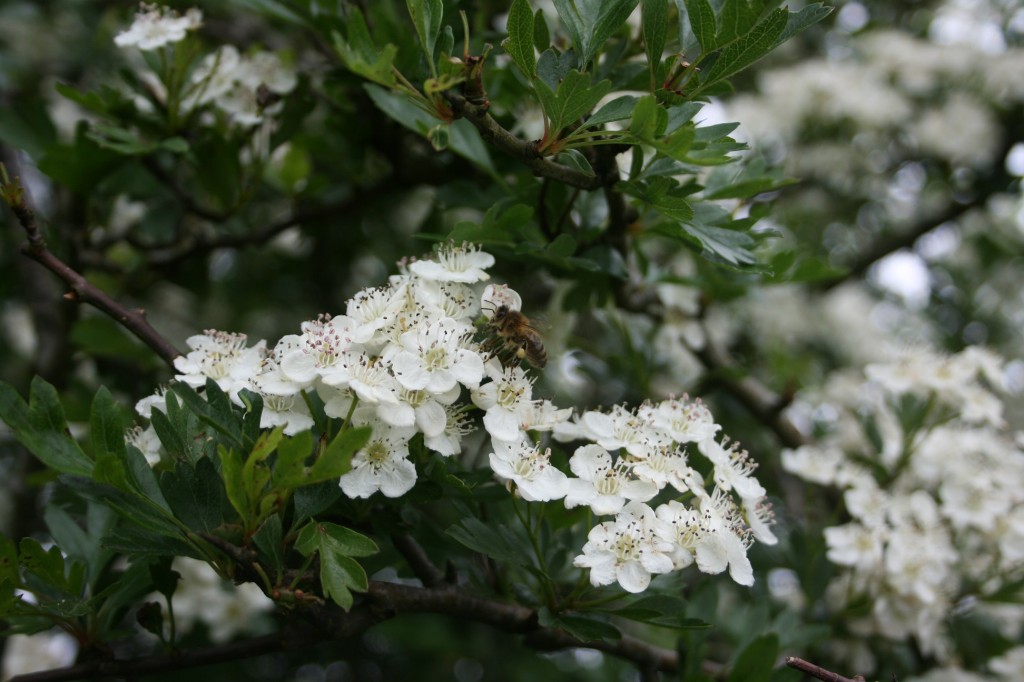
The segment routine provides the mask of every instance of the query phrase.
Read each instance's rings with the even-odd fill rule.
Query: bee
[[[526,315],[505,305],[501,305],[496,308],[488,325],[494,333],[501,341],[503,348],[514,353],[514,361],[516,365],[524,359],[536,368],[543,368],[547,362],[547,355],[541,335],[534,327]]]

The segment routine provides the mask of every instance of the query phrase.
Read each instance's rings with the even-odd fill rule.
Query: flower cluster
[[[425,447],[445,457],[461,452],[463,437],[475,429],[474,412],[490,438],[490,465],[495,475],[526,501],[563,501],[567,509],[587,505],[595,515],[615,517],[595,527],[575,565],[590,568],[594,585],[617,583],[633,593],[645,589],[653,575],[695,564],[706,573],[728,570],[737,583],[752,585],[753,573],[745,552],[755,540],[774,544],[764,489],[752,475],[755,465],[737,443],[716,439],[720,428],[703,402],[675,398],[629,410],[622,406],[576,415],[534,395],[533,379],[522,365],[524,338],[515,330],[488,320],[497,309],[519,310],[522,298],[507,286],[483,285],[494,257],[471,245],[446,245],[431,258],[409,262],[382,287],[364,289],[347,302],[344,315],[324,315],[303,323],[299,334],[285,336],[270,349],[263,340],[250,347],[244,335],[213,331],[187,339],[190,353],[176,359],[177,380],[199,390],[211,379],[240,406],[244,389],[263,397],[262,428],[281,427],[287,436],[313,428],[308,396],[317,394],[327,416],[372,429],[370,440],[352,459],[352,469],[340,478],[340,488],[350,498],[365,498],[379,492],[388,497],[401,497],[415,486],[418,471],[410,457],[410,440],[421,433]],[[127,436],[154,464],[160,460],[160,444],[152,429],[134,428]],[[578,444],[568,460],[568,474],[556,465],[542,438]],[[165,406],[165,396],[158,394],[139,402],[137,409],[144,417]],[[697,451],[704,457],[712,490],[687,458]],[[674,498],[655,508],[646,504],[662,493]]]
[[[949,661],[954,647],[947,627],[952,616],[972,604],[983,612],[986,600],[1024,576],[1024,452],[1004,427],[1001,400],[995,391],[1003,387],[1003,361],[990,352],[973,347],[949,358],[926,352],[908,354],[901,361],[867,366],[867,381],[855,385],[844,379],[833,383],[818,411],[830,433],[818,442],[783,454],[783,467],[804,479],[841,488],[849,522],[825,529],[828,559],[841,569],[827,592],[832,607],[840,610],[861,600],[871,604],[870,614],[850,619],[851,630],[901,642],[913,636],[924,653]],[[999,616],[1016,638],[1024,625],[1024,607],[1003,605]]]
[[[185,102],[186,109],[211,104],[221,111],[237,124],[247,126],[260,123],[264,112],[274,113],[281,105],[270,101],[290,92],[296,87],[297,79],[294,71],[284,65],[279,57],[274,53],[262,51],[249,55],[241,55],[234,46],[226,45],[206,57],[191,74],[192,88]]]
[[[187,32],[198,29],[202,24],[202,11],[192,7],[182,16],[172,9],[152,4],[142,4],[131,26],[117,35],[114,40],[116,45],[121,48],[134,46],[143,51],[153,50],[183,40]]]

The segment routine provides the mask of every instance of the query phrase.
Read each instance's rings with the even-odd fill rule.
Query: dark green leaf
[[[534,32],[533,39],[534,45],[537,51],[542,53],[550,47],[551,41],[549,29],[542,10],[538,9],[534,16]]]
[[[575,70],[570,70],[554,93],[543,81],[534,81],[538,97],[550,124],[551,135],[557,135],[558,131],[575,122],[592,109],[597,103],[611,88],[611,81],[604,80],[592,86],[590,76]]]
[[[576,63],[575,53],[571,51],[559,54],[554,48],[549,48],[541,53],[536,66],[536,72],[537,78],[548,86],[551,91],[556,91],[559,85]]]
[[[102,539],[102,546],[111,551],[134,557],[141,556],[187,556],[198,559],[203,558],[192,545],[178,537],[152,532],[140,527],[129,526],[121,524]]]
[[[501,524],[486,524],[476,518],[470,517],[447,529],[447,534],[465,546],[501,562],[517,565],[529,565],[529,557],[533,556],[528,540],[509,526]]]
[[[284,566],[283,530],[280,516],[274,513],[264,522],[253,536],[256,546],[266,555],[275,571],[281,570]]]
[[[581,70],[586,70],[589,63],[612,34],[621,27],[637,5],[638,0],[602,0],[598,2],[591,0],[554,0],[555,7],[579,54]]]
[[[645,50],[648,60],[652,91],[657,87],[656,79],[658,68],[661,62],[661,56],[664,50],[667,38],[668,18],[668,0],[641,0],[641,16]]]
[[[598,110],[590,117],[586,121],[580,128],[581,130],[593,127],[614,121],[622,120],[630,118],[639,98],[629,95],[624,95],[613,100],[607,103]]]
[[[691,28],[704,54],[709,53],[717,47],[716,34],[717,34],[715,14],[709,0],[684,0]]]
[[[790,12],[786,26],[773,47],[776,47],[792,37],[825,18],[833,11],[834,7],[827,7],[820,3],[816,3],[801,8],[798,12]]]
[[[431,73],[436,73],[436,66],[434,62],[434,55],[437,38],[440,32],[443,18],[443,5],[442,0],[406,0],[408,10],[413,22]]]
[[[779,646],[778,636],[774,633],[769,633],[756,638],[741,652],[735,664],[729,672],[728,682],[768,682],[778,656]]]
[[[507,23],[508,38],[502,44],[515,63],[529,80],[534,76],[536,68],[536,61],[534,51],[534,16],[528,0],[514,0],[508,14]]]
[[[220,477],[209,458],[198,459],[194,467],[188,463],[179,461],[172,472],[164,472],[160,479],[160,486],[176,517],[192,530],[198,532],[209,532],[220,526],[223,521],[223,509],[226,503],[224,489]]]
[[[665,132],[668,121],[668,114],[653,95],[646,95],[638,100],[633,111],[629,132],[641,142],[652,143]]]
[[[337,32],[333,34],[334,45],[344,65],[351,71],[367,79],[386,87],[392,87],[395,82],[393,66],[398,49],[394,44],[388,44],[379,49],[371,38],[362,12],[357,8],[350,8],[346,22],[347,39],[343,39]]]
[[[0,417],[8,424],[18,441],[46,465],[60,472],[88,476],[94,467],[93,462],[70,436],[56,390],[37,375],[31,383],[29,405],[24,401],[10,385],[0,382]]]
[[[42,98],[28,98],[24,93],[19,95],[18,105],[0,108],[0,139],[11,147],[23,150],[34,158],[40,158],[47,148],[57,140],[56,130],[47,111],[46,104]]]
[[[750,32],[742,35],[719,52],[712,66],[702,74],[700,85],[694,93],[704,90],[713,84],[726,79],[748,67],[772,50],[776,45],[788,22],[788,11],[780,8],[773,11],[762,21],[757,24]]]
[[[296,490],[293,497],[295,513],[294,525],[298,525],[303,521],[318,514],[326,509],[341,497],[341,490],[336,480],[328,480],[318,484],[304,486]]]
[[[560,628],[581,642],[602,640],[615,641],[621,639],[622,635],[619,630],[604,619],[604,617],[589,613],[555,614],[545,607],[538,611],[538,623],[545,627]]]
[[[92,448],[93,457],[112,456],[123,458],[125,446],[125,421],[123,412],[113,399],[109,391],[104,386],[97,391],[92,404],[90,419],[90,440]]]

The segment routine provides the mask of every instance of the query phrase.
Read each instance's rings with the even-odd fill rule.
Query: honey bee
[[[514,356],[514,361],[516,365],[524,359],[536,368],[543,368],[547,362],[547,355],[542,338],[526,315],[505,305],[501,305],[496,308],[490,321],[489,326],[501,343],[504,349],[512,352]]]

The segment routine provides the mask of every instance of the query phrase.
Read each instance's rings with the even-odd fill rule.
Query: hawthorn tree
[[[863,675],[936,680],[1013,680],[1023,676],[1024,453],[1013,426],[1024,367],[1019,359],[1022,137],[1022,11],[1011,3],[789,5],[755,0],[516,0],[507,3],[230,0],[191,6],[14,2],[0,12],[11,60],[2,62],[3,313],[0,456],[9,484],[0,562],[5,674],[28,680],[242,675],[256,679],[608,679],[841,680]]]

